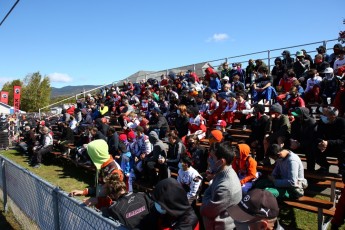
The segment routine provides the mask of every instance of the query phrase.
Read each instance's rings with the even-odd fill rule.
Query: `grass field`
[[[38,169],[34,169],[28,166],[26,157],[16,150],[10,150],[6,151],[2,151],[0,154],[10,159],[44,179],[54,185],[61,187],[64,191],[68,192],[74,189],[82,189],[86,187],[94,185],[94,173],[88,171],[84,169],[77,167],[72,163],[63,158],[51,160],[51,163],[46,163]],[[284,229],[301,229],[312,230],[317,229],[317,214],[291,208],[286,208],[282,207],[280,213],[280,221]],[[328,197],[318,196],[318,198],[325,199],[329,199]],[[7,229],[0,226],[0,229]],[[345,225],[341,229],[345,230]],[[83,197],[78,198],[83,200]]]

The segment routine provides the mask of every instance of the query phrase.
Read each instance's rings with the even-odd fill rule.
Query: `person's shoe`
[[[232,125],[230,125],[225,128],[229,130],[232,128]]]
[[[40,168],[40,164],[34,164],[36,165],[32,165],[32,167],[37,169]]]
[[[243,125],[243,130],[246,130],[247,128],[247,126],[245,125]]]

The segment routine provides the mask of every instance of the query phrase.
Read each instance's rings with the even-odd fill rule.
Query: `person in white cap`
[[[321,83],[320,84],[320,92],[323,103],[329,105],[333,103],[335,97],[337,92],[339,89],[339,83],[336,77],[334,77],[334,72],[332,68],[329,67],[325,69],[323,73],[323,79]]]

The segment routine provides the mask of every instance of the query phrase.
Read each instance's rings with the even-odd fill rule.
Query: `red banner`
[[[8,94],[10,93],[3,91],[1,91],[0,96],[1,94],[0,98],[0,102],[7,104],[8,104]]]
[[[21,86],[14,86],[14,110],[15,114],[17,112],[19,112],[20,106],[20,102],[21,90]]]

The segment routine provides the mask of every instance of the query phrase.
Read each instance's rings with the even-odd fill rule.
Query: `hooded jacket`
[[[155,188],[153,192],[153,200],[161,205],[162,209],[166,210],[166,214],[160,219],[164,218],[163,225],[168,225],[163,227],[169,227],[172,229],[177,229],[182,230],[193,229],[198,223],[198,219],[188,201],[186,193],[182,186],[175,179],[171,178],[167,178],[159,182]]]
[[[238,144],[239,152],[240,157],[239,158],[236,156],[233,161],[232,166],[236,173],[239,175],[245,176],[240,181],[241,185],[242,185],[254,179],[256,179],[256,177],[257,169],[256,171],[257,164],[256,160],[249,155],[250,153],[250,147],[246,144]]]
[[[149,161],[158,161],[159,155],[164,156],[162,157],[167,158],[167,154],[166,147],[162,141],[159,138],[156,132],[155,131],[151,131],[149,134],[149,140],[152,145],[153,145],[153,149],[151,153],[149,153],[148,158],[149,156]]]

